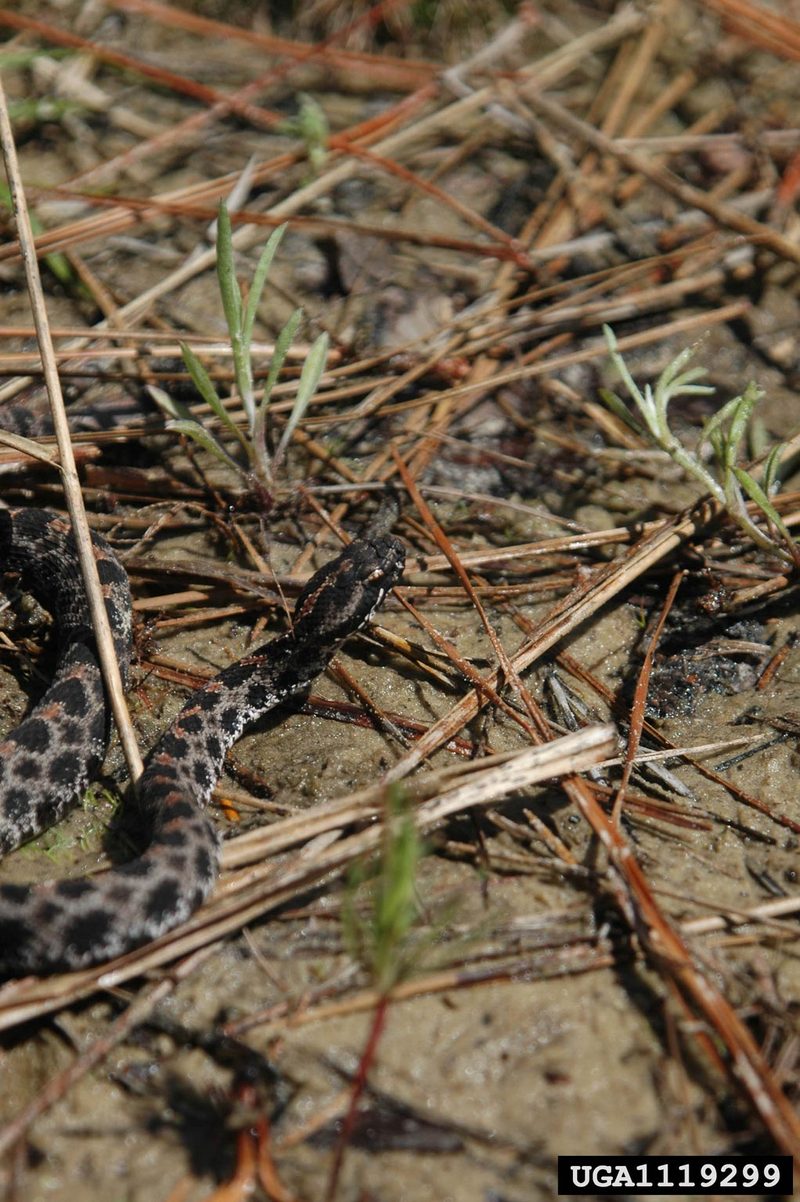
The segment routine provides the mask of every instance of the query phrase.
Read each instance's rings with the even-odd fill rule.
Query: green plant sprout
[[[299,98],[299,106],[297,114],[279,123],[277,127],[278,132],[300,138],[305,145],[307,157],[313,172],[319,172],[326,161],[330,130],[327,118],[323,109],[315,99],[302,92]]]
[[[782,444],[776,445],[768,454],[761,470],[761,482],[737,464],[740,448],[755,408],[764,392],[751,381],[742,393],[726,403],[704,424],[694,449],[686,449],[669,428],[668,407],[674,397],[689,395],[707,395],[714,392],[713,387],[695,382],[707,373],[702,367],[684,368],[694,353],[694,347],[685,348],[664,369],[653,387],[647,382],[642,391],[631,377],[611,327],[604,325],[603,330],[611,359],[636,410],[636,416],[616,392],[600,388],[600,396],[611,411],[639,436],[664,451],[703,486],[757,546],[796,566],[800,563],[800,550],[770,499],[778,487]],[[755,523],[747,511],[745,494],[761,511],[784,542],[780,544]],[[702,461],[702,450],[705,443],[711,446],[716,474]]]
[[[12,122],[24,122],[33,124],[54,123],[71,114],[86,112],[86,106],[78,101],[48,97],[43,97],[16,101],[9,105],[9,115]]]
[[[50,48],[46,53],[40,48],[28,48],[20,47],[12,50],[6,49],[0,50],[0,71],[9,71],[15,69],[29,67],[35,60],[46,56],[47,59],[56,60],[76,56],[76,51],[70,48]]]
[[[69,114],[86,112],[86,105],[76,100],[48,95],[39,97],[27,97],[19,99],[10,99],[8,104],[9,116],[12,123],[19,122],[34,123],[57,122]],[[37,59],[58,60],[76,56],[72,48],[59,49],[51,48],[46,53],[40,48],[21,48],[13,50],[0,49],[0,73],[29,68]]]
[[[302,317],[301,309],[295,310],[279,333],[261,400],[255,394],[251,350],[256,313],[273,259],[287,227],[283,225],[273,230],[260,256],[245,304],[235,272],[231,222],[225,202],[220,204],[217,228],[217,275],[222,304],[231,343],[236,391],[244,409],[247,428],[244,432],[229,415],[207,371],[193,350],[185,343],[181,344],[183,359],[196,388],[226,431],[238,441],[245,461],[245,467],[228,453],[216,437],[191,415],[187,408],[160,389],[152,389],[155,399],[172,417],[167,426],[191,438],[236,472],[248,488],[255,482],[270,493],[274,487],[276,472],[285,455],[291,437],[315,392],[325,367],[328,351],[328,335],[324,332],[312,344],[302,368],[294,404],[274,454],[268,448],[268,416],[271,394]]]
[[[343,906],[343,927],[345,942],[349,949],[366,967],[379,994],[384,997],[398,981],[408,974],[419,954],[419,943],[410,937],[420,909],[416,899],[417,868],[423,853],[423,845],[402,794],[397,786],[391,786],[387,794],[385,831],[382,851],[375,875],[369,913],[365,918],[356,910],[355,895],[365,876],[365,869],[358,864],[350,874]]]

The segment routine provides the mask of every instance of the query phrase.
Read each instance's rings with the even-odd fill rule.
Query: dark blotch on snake
[[[195,859],[195,872],[199,879],[204,880],[208,880],[212,875],[215,868],[215,864],[205,849],[200,849],[197,853]]]
[[[25,758],[18,761],[16,765],[16,771],[20,779],[27,781],[35,781],[40,777],[43,764],[41,760],[36,760],[32,758]]]
[[[83,684],[75,678],[71,678],[59,686],[57,695],[59,702],[63,708],[66,715],[72,718],[84,718],[86,710],[86,690]]]
[[[149,893],[147,900],[147,913],[149,918],[157,924],[177,908],[181,893],[178,881],[170,877],[163,880]]]
[[[196,813],[195,807],[188,801],[182,799],[170,802],[165,808],[165,818],[170,823],[180,819],[187,820],[192,819]]]
[[[184,716],[180,723],[180,728],[183,733],[188,735],[195,734],[201,731],[203,727],[203,720],[200,714],[195,713]]]
[[[185,833],[181,828],[162,831],[160,836],[159,843],[167,847],[182,847],[186,844],[187,838]]]
[[[30,808],[30,800],[26,791],[18,789],[9,789],[2,800],[2,808],[4,820],[13,825],[22,821],[27,815]]]
[[[59,881],[55,886],[55,891],[59,897],[66,899],[75,899],[82,898],[93,892],[92,882],[84,878],[78,878],[74,879],[67,879]]]
[[[4,896],[11,904],[22,905],[27,901],[29,894],[29,890],[27,886],[10,883],[4,886]]]
[[[31,752],[43,752],[49,749],[50,743],[50,727],[45,721],[32,717],[9,736],[9,740]]]
[[[66,928],[64,935],[65,946],[79,955],[84,955],[97,945],[102,946],[111,928],[112,916],[100,909],[94,909],[73,919]]]
[[[52,770],[54,775],[57,780],[67,780],[79,777],[82,767],[80,759],[76,753],[68,750],[59,753],[52,761]]]

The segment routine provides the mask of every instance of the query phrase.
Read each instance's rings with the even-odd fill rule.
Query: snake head
[[[399,539],[390,536],[371,538],[359,538],[352,543],[335,559],[331,561],[313,575],[300,593],[294,612],[294,636],[296,641],[316,644],[337,643],[356,631],[367,622],[389,591],[401,578],[405,562],[405,550]]]

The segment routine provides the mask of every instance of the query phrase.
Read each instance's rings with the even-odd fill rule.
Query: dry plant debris
[[[558,1153],[800,1153],[798,1042],[797,582],[800,193],[799,10],[745,0],[658,0],[650,5],[332,3],[274,6],[28,0],[0,10],[0,73],[39,266],[29,306],[21,254],[26,222],[2,193],[0,403],[18,433],[0,440],[4,501],[62,507],[56,461],[71,474],[63,427],[54,450],[42,380],[58,376],[70,416],[72,454],[88,521],[117,544],[132,578],[141,628],[129,740],[145,754],[190,687],[245,651],[262,626],[283,627],[287,598],[392,485],[400,497],[409,568],[392,604],[299,711],[238,745],[218,791],[226,870],[214,899],[183,928],[122,960],[84,973],[0,985],[0,1187],[7,1197],[113,1197],[122,1177],[130,1199],[445,1197],[550,1199]],[[126,829],[111,813],[127,777],[117,751],[91,806],[1,867],[8,880],[86,872],[129,853]],[[266,390],[264,448],[284,463],[249,480],[166,426],[151,397],[160,390],[230,450]],[[644,389],[689,350],[713,391],[675,390],[658,446],[603,396],[660,398]],[[42,627],[3,615],[0,697],[10,726],[23,704],[17,679],[38,676]],[[219,203],[230,212],[232,262],[251,339],[247,367],[230,343],[215,279]],[[702,489],[715,450],[738,480],[739,527],[726,517],[726,488]],[[287,224],[263,293],[247,291],[271,231]],[[302,366],[311,345],[331,348],[314,397],[303,396]],[[603,325],[612,334],[632,391],[610,363]],[[713,416],[737,395],[732,430]]]

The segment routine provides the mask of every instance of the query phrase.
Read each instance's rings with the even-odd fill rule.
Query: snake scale
[[[74,969],[105,961],[154,939],[186,919],[210,893],[218,872],[220,841],[203,809],[221,772],[225,754],[247,726],[284,701],[304,691],[328,663],[340,643],[367,621],[403,572],[403,545],[391,535],[358,538],[310,579],[297,600],[291,629],[227,668],[191,695],[150,756],[137,792],[149,844],[139,857],[95,876],[32,884],[0,884],[0,976]],[[14,571],[53,617],[58,659],[52,683],[28,717],[0,745],[0,853],[7,852],[55,822],[80,795],[105,755],[110,725],[81,576],[69,524],[55,514],[39,510],[0,509],[0,570]],[[131,604],[128,576],[105,539],[93,535],[94,551],[123,677],[127,679],[131,654]]]

